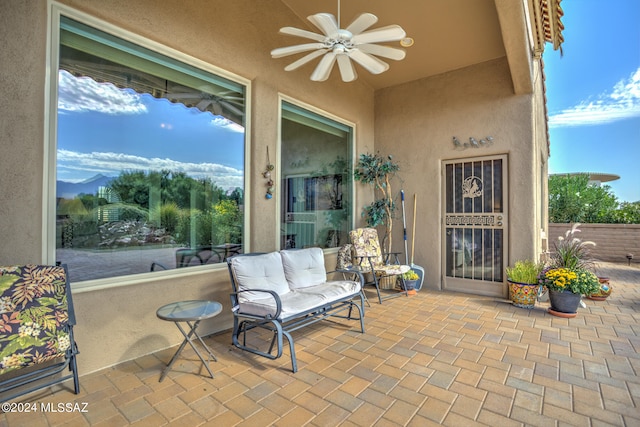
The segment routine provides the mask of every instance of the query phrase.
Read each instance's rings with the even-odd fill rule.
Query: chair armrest
[[[350,274],[357,274],[359,278],[361,284],[361,288],[364,287],[365,281],[364,276],[361,269],[358,267],[350,267],[352,268],[341,269],[337,269],[333,271],[328,271],[327,274],[337,273]]]
[[[157,267],[163,270],[167,270],[168,268],[162,264],[157,262],[152,262],[150,269],[151,272],[156,271],[157,271],[156,268]]]
[[[390,261],[390,259],[392,255],[395,260],[395,264],[400,264],[399,257],[399,255],[402,253],[400,252],[389,252],[387,253],[383,253],[382,256],[383,259],[385,264],[390,264],[389,259]]]
[[[257,289],[247,289],[231,293],[232,303],[232,311],[236,314],[245,314],[257,317],[268,319],[272,318],[276,319],[279,318],[282,310],[282,305],[281,300],[279,296],[276,292],[271,290]],[[258,315],[246,312],[240,312],[240,304],[238,300],[239,295],[245,292],[260,292],[268,294],[272,296],[276,304],[276,311],[274,315]]]

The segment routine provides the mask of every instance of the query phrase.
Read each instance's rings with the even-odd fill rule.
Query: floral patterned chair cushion
[[[377,230],[373,228],[361,228],[350,231],[350,237],[353,247],[356,259],[360,266],[364,267],[362,264],[368,260],[378,275],[397,275],[402,274],[410,270],[410,266],[397,264],[391,264],[385,263],[380,246]]]
[[[345,244],[339,248],[337,255],[336,266],[336,270],[344,270],[353,267],[352,254],[353,248],[351,244]]]
[[[75,319],[70,319],[67,298],[67,282],[65,267],[54,266],[24,265],[22,266],[0,267],[0,375],[19,368],[55,359],[68,354],[72,346],[70,330]]]
[[[396,256],[394,265],[388,262],[388,256],[384,256],[381,249],[378,237],[377,230],[373,228],[361,228],[350,231],[350,239],[353,246],[354,262],[361,271],[369,273],[373,273],[371,278],[364,284],[375,285],[379,301],[381,304],[383,299],[393,297],[398,295],[389,295],[383,298],[380,292],[380,288],[387,289],[395,289],[396,277],[410,270],[411,266],[399,264]]]

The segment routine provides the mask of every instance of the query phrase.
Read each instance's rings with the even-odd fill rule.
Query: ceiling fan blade
[[[349,82],[353,81],[357,79],[357,73],[350,58],[344,54],[338,54],[337,59],[338,65],[343,82]]]
[[[336,54],[332,51],[330,51],[321,59],[311,76],[311,81],[323,81],[327,80],[331,72],[334,63],[336,59]]]
[[[213,115],[220,116],[224,115],[223,114],[223,110],[222,105],[218,102],[211,102],[212,111]]]
[[[326,13],[317,13],[319,14],[312,15],[307,18],[310,21],[323,32],[326,36],[330,37],[334,37],[337,33],[339,29],[335,18],[332,14]]]
[[[210,105],[208,104],[212,104],[212,101],[208,99],[204,99],[194,106],[201,111],[205,111],[205,109]]]
[[[245,113],[233,105],[227,102],[221,100],[220,102],[219,100],[220,105],[224,107],[231,112],[237,115],[238,116],[243,116],[244,114]]]
[[[319,42],[323,42],[325,40],[326,36],[316,33],[305,30],[292,27],[284,27],[280,29],[280,33],[295,36],[311,39]]]
[[[377,16],[370,13],[363,13],[357,17],[346,29],[348,31],[355,35],[360,34],[360,33],[376,23],[378,20]]]
[[[350,50],[348,54],[351,58],[373,74],[379,74],[389,69],[389,65],[387,63],[375,57],[356,48]]]
[[[391,59],[396,60],[401,60],[405,58],[406,54],[404,50],[387,46],[371,44],[362,44],[357,46],[358,49],[366,53]]]
[[[285,71],[291,71],[296,69],[327,52],[327,49],[321,49],[310,53],[285,67]]]
[[[406,32],[398,25],[390,25],[388,26],[379,28],[358,34],[353,36],[352,41],[355,44],[363,44],[402,40],[406,36]]]
[[[275,49],[271,51],[272,58],[278,58],[307,51],[316,49],[320,49],[324,47],[324,44],[320,43],[306,43],[308,44],[303,44],[285,47]]]
[[[167,93],[166,97],[176,99],[197,99],[202,98],[202,93],[198,92],[199,93],[195,93],[191,92],[193,93]]]

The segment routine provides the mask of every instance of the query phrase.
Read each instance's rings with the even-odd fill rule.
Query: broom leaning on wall
[[[411,263],[409,264],[407,242],[407,231],[406,224],[405,207],[405,203],[404,190],[401,190],[402,211],[403,223],[403,229],[405,249],[405,253],[406,265],[411,265],[411,268],[415,271],[419,278],[418,282],[416,282],[415,290],[417,291],[421,289],[424,279],[424,268],[414,264],[413,262],[413,258],[415,239],[416,206],[416,201],[417,197],[414,193],[414,214],[413,218],[412,241],[412,248]]]

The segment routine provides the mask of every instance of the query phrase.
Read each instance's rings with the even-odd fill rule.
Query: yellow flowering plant
[[[419,278],[418,274],[413,270],[410,270],[402,274],[403,279],[408,280],[418,280]]]
[[[569,291],[578,294],[589,295],[597,292],[600,288],[599,280],[595,274],[585,269],[572,269],[560,267],[558,268],[551,268],[543,270],[540,276],[539,284],[546,287],[550,290],[561,291]]]

